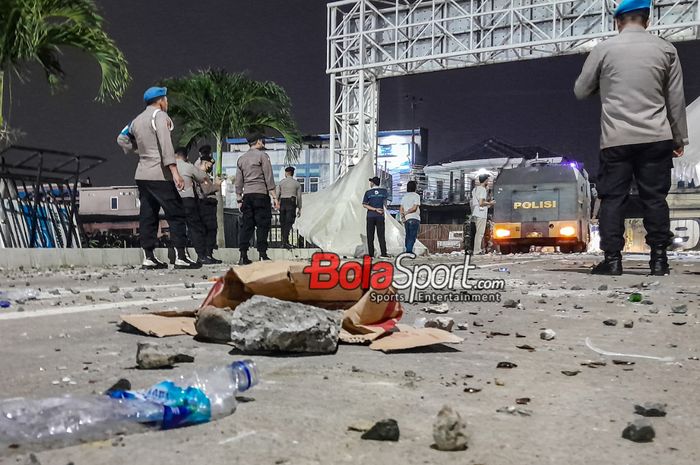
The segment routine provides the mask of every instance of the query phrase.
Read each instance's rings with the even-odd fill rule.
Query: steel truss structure
[[[379,81],[384,78],[504,62],[586,52],[599,41],[616,33],[613,16],[617,1],[605,0],[343,0],[328,4],[327,41],[327,73],[331,76],[330,139],[332,157],[331,172],[334,176],[363,155],[376,153],[376,139],[378,115]],[[700,39],[700,11],[697,0],[660,0],[653,3],[651,30],[670,41]]]

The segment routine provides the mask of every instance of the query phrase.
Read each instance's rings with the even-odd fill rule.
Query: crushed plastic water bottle
[[[70,396],[37,400],[19,398],[0,401],[0,446],[53,441],[63,445],[79,440],[106,438],[117,432],[131,431],[148,426],[158,425],[166,429],[201,423],[233,414],[236,407],[236,394],[245,391],[258,384],[258,375],[255,363],[251,360],[243,360],[227,365],[194,372],[189,378],[181,378],[177,381],[163,381],[146,390],[138,391],[111,391],[108,395],[84,398]]]
[[[0,300],[0,308],[9,308],[11,305],[12,304],[8,301],[4,300]]]
[[[0,291],[0,299],[12,301],[20,301],[33,300],[38,298],[39,294],[37,290],[30,288],[25,288],[21,289],[7,291]]]
[[[498,272],[502,272],[509,273],[509,269],[506,267],[499,267],[498,270]]]

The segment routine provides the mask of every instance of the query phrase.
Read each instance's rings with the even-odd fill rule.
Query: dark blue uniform
[[[368,252],[369,256],[374,256],[374,250],[375,228],[379,242],[381,255],[385,256],[387,255],[385,235],[385,228],[384,209],[386,201],[388,197],[388,193],[386,189],[378,187],[374,187],[365,192],[363,199],[363,205],[368,205],[375,208],[382,209],[382,214],[368,209],[367,216],[367,230]]]

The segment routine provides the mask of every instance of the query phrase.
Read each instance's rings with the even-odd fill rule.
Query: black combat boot
[[[247,265],[252,263],[248,256],[247,251],[240,251],[240,258],[238,264],[241,265]]]
[[[622,275],[623,271],[622,264],[622,257],[620,252],[604,252],[604,260],[593,267],[591,274],[602,275]]]
[[[269,261],[272,259],[267,255],[266,251],[262,251],[264,252],[259,252],[259,260],[262,261]]]
[[[666,276],[670,274],[670,269],[668,263],[666,249],[658,247],[653,247],[651,250],[649,264],[652,276]]]

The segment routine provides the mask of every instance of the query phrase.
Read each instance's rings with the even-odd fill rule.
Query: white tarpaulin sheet
[[[684,157],[674,158],[674,177],[676,181],[683,181],[687,182],[694,181],[695,186],[700,186],[700,97],[687,107],[687,118],[689,141],[689,145],[685,147]]]
[[[324,251],[336,253],[350,258],[366,252],[366,217],[367,211],[361,204],[365,192],[369,187],[368,179],[374,176],[373,157],[364,155],[357,164],[328,188],[319,192],[304,194],[301,218],[297,219],[294,226],[306,240],[313,243]],[[404,251],[405,232],[403,225],[385,211],[387,253],[397,255]],[[426,248],[417,241],[413,251],[418,255],[425,254]],[[375,251],[379,252],[378,240],[375,236]]]

